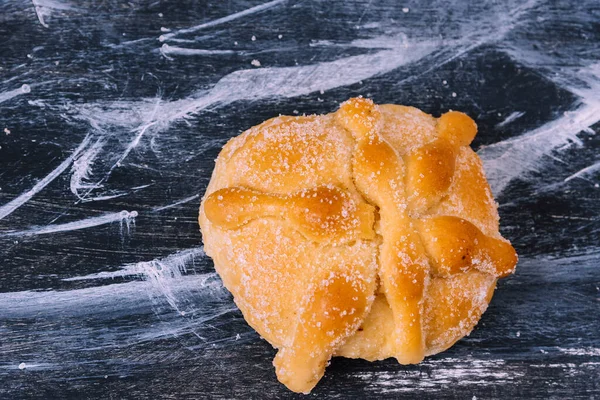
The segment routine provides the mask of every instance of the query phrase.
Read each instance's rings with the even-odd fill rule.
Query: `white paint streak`
[[[552,151],[560,147],[582,143],[577,135],[590,126],[600,121],[600,104],[584,104],[574,111],[567,113],[561,117],[521,136],[496,143],[489,146],[482,147],[478,152],[483,162],[488,180],[495,195],[499,196],[509,183],[516,178],[524,178],[526,174],[539,168],[541,159],[551,156]]]
[[[147,262],[140,262],[135,265],[139,275],[144,276],[146,280],[150,282],[165,298],[170,306],[179,313],[183,313],[178,306],[178,301],[176,296],[169,281],[173,279],[181,279],[183,271],[185,273],[185,266],[190,257],[193,257],[193,253],[175,256],[172,256],[162,260],[154,260]]]
[[[4,311],[4,317],[9,318],[14,317],[25,318],[43,313],[47,316],[54,314],[88,315],[109,313],[112,317],[118,317],[120,310],[134,312],[147,305],[144,301],[165,299],[158,286],[149,280],[137,281],[104,285],[81,289],[58,291],[28,291],[0,293],[0,305]],[[230,301],[225,301],[226,292],[223,288],[220,280],[213,274],[187,276],[183,279],[173,279],[168,293],[176,304],[173,309],[178,310],[177,305],[191,293],[198,292],[208,289],[208,293],[214,301],[218,301],[229,309],[232,305]],[[210,314],[215,310],[205,310],[206,314]]]
[[[175,294],[172,281],[177,280],[182,280],[188,264],[194,261],[195,257],[205,257],[203,247],[186,250],[170,255],[162,259],[158,259],[126,265],[117,271],[109,272],[105,272],[63,279],[67,281],[92,280],[101,279],[113,279],[118,277],[139,276],[151,284],[155,290],[159,292],[166,300],[171,307],[179,313],[183,313],[178,304],[179,302]],[[204,281],[217,276],[213,273],[204,275]]]
[[[125,196],[129,193],[116,193],[118,194],[105,195],[90,197],[83,198],[82,201],[86,202],[103,201],[104,201]]]
[[[72,277],[63,280],[67,281],[113,279],[121,277],[134,277],[138,280],[73,290],[53,291],[29,291],[0,293],[0,309],[4,310],[5,317],[18,316],[22,318],[42,312],[47,316],[53,314],[87,315],[107,313],[115,317],[121,312],[136,312],[143,306],[156,305],[163,302],[181,315],[196,312],[205,318],[217,313],[235,310],[226,291],[216,273],[194,274],[183,275],[198,258],[206,257],[202,247],[180,251],[163,258],[126,265],[115,271]],[[149,297],[150,303],[141,303]],[[211,306],[206,306],[202,303],[208,301]]]
[[[31,199],[35,195],[42,190],[68,168],[72,163],[89,143],[90,139],[89,135],[87,135],[75,151],[49,174],[38,182],[33,188],[4,205],[0,207],[0,220],[13,212]]]
[[[32,227],[23,231],[18,231],[0,232],[0,237],[25,236],[30,236],[64,232],[80,230],[116,222],[124,222],[128,224],[139,215],[136,210],[131,212],[123,210],[122,212],[110,213],[100,216],[88,218],[82,220],[61,224],[54,224],[41,227]]]
[[[32,0],[33,6],[34,4],[34,9],[36,13],[36,15],[41,25],[46,28],[49,28],[49,25],[45,22],[44,17],[45,13],[42,7],[38,5],[38,4],[37,0]]]
[[[152,184],[148,184],[132,187],[131,190],[140,190],[154,185],[154,183],[150,183]]]
[[[213,106],[227,104],[241,100],[252,100],[276,97],[294,97],[321,90],[326,90],[342,86],[350,85],[377,75],[385,73],[404,65],[414,62],[430,54],[441,46],[440,42],[423,41],[404,46],[401,41],[396,48],[377,52],[373,54],[348,57],[333,61],[295,67],[249,69],[236,71],[224,77],[208,92],[202,92],[191,98],[169,102],[161,106],[156,122],[167,123]]]
[[[532,282],[543,282],[566,283],[588,279],[596,279],[597,267],[600,261],[600,248],[591,246],[587,246],[582,253],[570,254],[562,254],[558,257],[549,255],[543,255],[535,257],[523,257],[519,259],[519,283],[522,284]]]
[[[560,348],[559,346],[558,350],[563,353],[571,355],[582,356],[600,356],[600,348]]]
[[[46,17],[50,16],[52,10],[70,10],[74,8],[69,5],[62,3],[58,1],[52,0],[32,0],[36,15],[41,25],[48,29],[49,27],[45,20]]]
[[[483,45],[500,41],[512,30],[519,25],[526,21],[523,17],[538,4],[538,0],[529,0],[519,6],[511,8],[507,13],[501,11],[482,17],[475,22],[471,21],[467,26],[460,27],[465,30],[465,34],[462,34],[459,39],[446,41],[441,50],[435,55],[432,66],[425,68],[419,73],[404,79],[399,83],[406,84],[443,66],[453,61],[475,49]]]
[[[71,168],[70,191],[81,200],[85,200],[84,197],[79,194],[79,191],[83,189],[88,191],[101,187],[101,185],[97,183],[86,183],[92,173],[92,166],[95,159],[104,146],[104,141],[101,137],[89,148],[76,157]]]
[[[586,175],[599,171],[600,171],[600,161],[589,166],[584,168],[564,179],[564,182],[567,182],[573,179],[577,178],[581,178]]]
[[[507,368],[505,360],[491,360],[442,358],[436,360],[426,359],[419,365],[430,368],[428,375],[424,378],[421,370],[410,370],[375,372],[366,372],[352,373],[355,377],[368,383],[369,387],[375,389],[382,394],[409,392],[413,393],[419,389],[425,390],[429,393],[440,390],[444,385],[468,386],[473,385],[485,386],[507,384],[524,375],[524,372]]]
[[[155,122],[144,123],[148,121],[153,121],[161,103],[158,97],[149,112],[144,107],[152,102],[143,100],[137,107],[129,103],[124,104],[119,102],[113,104],[113,109],[107,111],[103,104],[95,108],[84,107],[80,109],[80,118],[89,122],[94,130],[89,134],[97,138],[94,144],[79,156],[73,164],[70,185],[71,192],[77,196],[80,201],[99,201],[126,195],[126,193],[121,193],[90,197],[90,193],[97,189],[102,188],[104,183],[112,173],[139,143],[149,128],[156,124]],[[135,135],[118,158],[111,166],[101,179],[91,183],[89,179],[92,174],[92,167],[101,151],[105,147],[109,137],[116,134],[109,129],[115,125],[120,129],[137,124],[141,124],[131,130]]]
[[[495,196],[499,195],[513,179],[518,178],[525,179],[529,172],[543,169],[543,158],[557,159],[552,153],[559,150],[563,150],[573,145],[583,146],[583,141],[577,136],[582,132],[590,132],[589,128],[600,121],[600,62],[586,67],[573,69],[565,75],[564,69],[556,84],[573,85],[564,87],[581,97],[581,104],[573,111],[567,112],[559,118],[523,135],[490,145],[482,148],[478,152],[483,161],[487,176]],[[514,58],[519,55],[513,48],[511,54]],[[528,57],[532,56],[527,52]]]
[[[229,55],[236,54],[236,51],[230,50],[217,50],[195,49],[185,48],[174,46],[169,45],[165,43],[161,46],[160,50],[161,54],[165,55],[182,55],[186,56],[207,55]]]
[[[168,40],[179,35],[196,32],[203,29],[220,25],[250,15],[270,9],[287,1],[285,0],[274,0],[242,11],[195,26],[170,33],[161,36],[163,40]]]
[[[0,93],[0,103],[2,103],[20,95],[30,93],[31,89],[29,85],[25,84],[23,84],[20,88],[11,90],[6,92]]]
[[[383,49],[370,54],[363,54],[315,64],[290,67],[250,69],[239,70],[222,77],[211,90],[199,92],[185,99],[154,104],[153,110],[148,110],[149,100],[127,103],[118,102],[108,108],[104,105],[87,107],[83,111],[86,118],[97,125],[112,125],[118,130],[136,123],[140,124],[132,130],[138,134],[103,178],[92,185],[100,187],[115,169],[139,143],[146,131],[151,130],[156,133],[164,129],[174,121],[186,118],[201,111],[205,111],[237,101],[265,99],[279,97],[290,98],[349,85],[383,74],[433,55],[434,64],[419,75],[426,73],[447,63],[483,44],[499,40],[519,23],[521,17],[537,3],[531,0],[521,6],[485,17],[479,21],[476,27],[469,26],[469,33],[456,40],[444,41],[440,39],[430,40],[408,39],[406,35],[395,33],[351,42],[351,46],[375,49]],[[407,83],[416,76],[412,75],[401,82]],[[172,34],[179,34],[184,31],[179,31]]]
[[[505,126],[513,122],[524,115],[526,113],[524,112],[520,112],[516,111],[511,113],[508,117],[501,122],[496,125],[497,129]]]
[[[113,279],[118,277],[139,276],[147,278],[148,265],[160,266],[160,268],[166,267],[167,270],[172,271],[168,276],[173,277],[181,277],[181,273],[185,271],[185,265],[196,257],[205,257],[205,253],[202,247],[185,250],[172,254],[162,259],[157,259],[149,261],[126,265],[115,271],[107,272],[105,271],[93,274],[62,279],[66,281],[94,280],[99,279]]]
[[[141,139],[148,129],[156,123],[150,122],[149,123],[144,125],[137,128],[137,133],[133,140],[128,145],[123,153],[116,163],[111,167],[107,175],[103,179],[105,181],[115,168],[119,166],[122,161],[128,156],[131,151],[139,145]],[[160,103],[160,99],[157,98],[155,106],[149,118],[150,121],[155,120],[156,113],[159,108]]]
[[[0,365],[0,369],[11,370],[22,370],[26,369],[31,370],[40,370],[51,369],[55,368],[58,364],[36,362],[32,361],[33,362],[22,362],[18,364],[6,364]]]
[[[294,97],[322,90],[353,84],[376,75],[385,73],[399,67],[416,61],[430,54],[441,46],[440,42],[418,42],[408,45],[399,40],[396,48],[385,50],[372,54],[349,57],[334,61],[295,67],[250,69],[237,71],[225,76],[210,90],[197,93],[189,98],[168,102],[155,101],[152,110],[147,109],[151,101],[146,100],[135,103],[114,103],[111,108],[103,104],[95,107],[87,106],[81,109],[81,118],[89,121],[96,133],[100,135],[99,141],[82,156],[80,161],[74,168],[71,183],[71,191],[84,201],[94,189],[100,188],[114,170],[140,142],[143,136],[150,130],[156,132],[166,127],[171,122],[185,118],[199,112],[241,100],[252,100],[276,97]],[[111,125],[114,129],[122,129],[136,123],[140,125],[132,129],[136,135],[117,160],[103,177],[94,183],[83,183],[90,175],[91,167],[107,137],[112,134],[107,132]],[[79,194],[80,189],[86,189],[85,193]]]
[[[154,212],[157,212],[172,208],[177,206],[178,205],[184,204],[197,199],[201,196],[199,194],[195,194],[197,195],[190,196],[168,205],[153,209]]]

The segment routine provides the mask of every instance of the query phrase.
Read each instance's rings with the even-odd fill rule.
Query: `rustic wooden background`
[[[474,332],[451,349],[416,366],[401,366],[391,360],[373,363],[336,358],[310,397],[353,398],[540,398],[600,398],[600,123],[600,3],[596,1],[381,1],[329,0],[222,1],[0,0],[0,399],[119,398],[297,398],[276,381],[271,361],[275,351],[247,326],[202,250],[196,219],[199,198],[207,185],[216,155],[227,139],[276,114],[329,113],[350,96],[363,95],[384,102],[413,105],[435,115],[453,109],[465,111],[478,121],[480,132],[473,145],[480,154],[500,206],[503,234],[513,242],[521,257],[516,275],[501,282],[491,305]]]

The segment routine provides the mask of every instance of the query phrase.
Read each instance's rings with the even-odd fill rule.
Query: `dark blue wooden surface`
[[[600,398],[600,138],[600,4],[596,1],[418,2],[368,1],[150,1],[4,0],[0,2],[0,398],[296,398],[276,381],[271,361],[275,351],[248,327],[202,251],[196,218],[199,198],[207,185],[218,150],[229,138],[266,119],[281,114],[327,113],[351,96],[370,96],[377,102],[413,105],[437,116],[449,109],[463,110],[477,120],[480,131],[473,145],[480,154],[500,206],[503,235],[511,240],[522,258],[516,274],[500,283],[492,304],[473,333],[445,352],[415,366],[401,366],[391,360],[373,363],[335,358],[311,397],[352,398]]]

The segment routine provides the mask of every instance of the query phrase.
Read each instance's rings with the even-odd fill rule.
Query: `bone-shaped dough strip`
[[[442,216],[424,219],[417,223],[423,243],[430,257],[433,272],[441,276],[447,276],[468,270],[472,267],[499,278],[507,276],[513,272],[517,262],[517,256],[513,247],[508,242],[486,236],[474,225],[468,221],[454,216]]]
[[[451,184],[455,169],[455,162],[458,151],[458,149],[447,140],[441,138],[422,147],[405,158],[406,166],[406,178],[405,183],[408,203],[411,216],[418,217],[425,213],[431,207],[439,203],[443,196],[447,191]]]
[[[409,213],[414,217],[420,217],[430,208],[438,204],[446,193],[452,182],[455,170],[455,165],[460,146],[468,146],[474,138],[477,132],[477,127],[474,121],[464,113],[451,111],[439,117],[437,127],[438,139],[421,147],[411,154],[405,157],[406,167],[406,193],[409,204]]]
[[[380,275],[384,291],[394,315],[393,347],[396,359],[402,364],[419,363],[424,357],[424,339],[422,330],[423,297],[428,274],[427,260],[424,256],[424,251],[407,213],[403,180],[403,163],[392,147],[380,137],[376,130],[379,114],[371,101],[364,99],[352,99],[343,104],[337,114],[339,122],[353,134],[357,142],[353,162],[354,176],[357,187],[369,200],[380,208],[382,243],[380,254]]]
[[[291,346],[281,348],[274,360],[278,379],[294,391],[308,393],[323,376],[326,364],[337,347],[360,326],[374,298],[376,271],[367,265],[355,265],[343,270],[333,271],[328,275],[317,278],[314,287],[308,289],[305,306],[302,310]]]
[[[257,218],[272,217],[284,219],[302,234],[313,241],[326,242],[343,240],[374,239],[374,207],[366,203],[355,201],[348,192],[333,186],[321,186],[315,188],[304,190],[288,195],[278,195],[264,193],[241,187],[226,188],[215,191],[205,200],[204,208],[207,218],[215,225],[225,229],[236,229]]]

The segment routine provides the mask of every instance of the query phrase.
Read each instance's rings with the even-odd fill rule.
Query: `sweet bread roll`
[[[498,278],[513,273],[518,258],[511,244],[499,234],[497,211],[478,156],[468,147],[477,132],[476,123],[462,112],[448,112],[437,119],[414,108],[395,105],[377,105],[365,98],[353,98],[342,104],[337,112],[321,116],[279,117],[264,122],[228,142],[220,154],[200,209],[199,221],[207,254],[213,258],[216,268],[248,323],[278,350],[274,363],[278,379],[293,391],[307,393],[318,383],[332,355],[377,360],[394,357],[402,364],[419,363],[425,357],[445,350],[473,329],[490,301]]]

